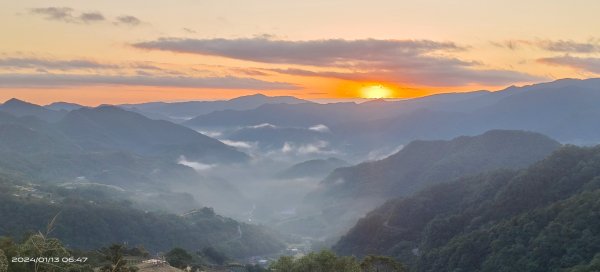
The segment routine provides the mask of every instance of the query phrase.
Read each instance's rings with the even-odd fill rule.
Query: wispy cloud
[[[429,86],[458,86],[470,84],[479,84],[502,85],[517,82],[528,82],[545,80],[546,78],[516,71],[495,69],[475,69],[474,65],[461,65],[449,63],[443,64],[443,62],[437,64],[433,61],[412,65],[405,63],[401,66],[399,65],[393,69],[387,69],[372,67],[366,71],[350,72],[326,71],[313,71],[305,69],[269,69],[273,71],[284,74],[304,76],[311,76],[329,78],[335,78],[347,80],[370,81],[377,80],[387,82],[394,82],[399,84],[414,83]]]
[[[222,140],[220,141],[224,143],[225,144],[234,147],[244,149],[248,149],[255,148],[256,143],[252,143],[243,141]]]
[[[168,87],[230,89],[249,89],[260,90],[283,89],[297,89],[297,86],[289,83],[281,82],[272,82],[249,78],[244,78],[228,76],[224,77],[202,77],[180,76],[126,75],[93,75],[71,74],[47,74],[0,74],[0,88],[35,88],[80,86],[101,85],[118,85]]]
[[[134,16],[129,15],[126,15],[122,16],[118,16],[115,20],[115,24],[119,25],[123,25],[136,26],[140,24],[141,24],[141,20]]]
[[[215,167],[217,165],[211,164],[205,164],[200,162],[192,161],[188,161],[182,154],[179,159],[177,163],[192,168],[198,172],[209,170]]]
[[[545,64],[552,65],[569,67],[577,70],[594,73],[595,74],[600,74],[600,58],[586,57],[576,57],[568,55],[552,57],[538,59],[538,62]]]
[[[324,133],[329,132],[330,132],[330,130],[328,126],[321,124],[316,125],[308,128],[311,130]]]
[[[73,8],[63,7],[46,7],[42,8],[34,8],[30,9],[30,12],[34,14],[41,15],[46,19],[48,20],[52,20],[70,22],[75,18],[77,18],[72,15],[73,11]]]
[[[42,69],[72,70],[79,69],[107,69],[118,68],[118,65],[100,63],[95,61],[82,59],[62,60],[49,59],[28,57],[15,57],[11,58],[6,58],[0,59],[0,67],[19,69],[27,68]]]
[[[552,52],[569,53],[579,54],[596,53],[600,52],[600,41],[597,39],[591,39],[584,42],[569,40],[560,40],[539,39],[535,40],[507,40],[500,42],[491,42],[494,45],[512,50],[522,49],[524,47],[532,47]]]
[[[82,24],[88,24],[108,21],[107,17],[102,13],[97,11],[87,12],[76,11],[75,9],[68,7],[42,7],[38,8],[33,8],[29,9],[31,14],[42,16],[45,20],[59,21],[67,23]],[[134,16],[128,15],[116,16],[112,21],[116,25],[121,25],[136,26],[141,24],[141,20]]]
[[[321,69],[306,68],[270,69],[275,72],[301,76],[314,76],[336,78],[351,80],[380,80],[402,84],[408,83],[435,86],[454,86],[468,84],[482,84],[501,85],[506,83],[539,81],[545,78],[514,71],[482,68],[481,62],[467,61],[446,56],[451,53],[467,49],[452,42],[439,42],[428,40],[379,40],[375,39],[347,40],[340,39],[295,41],[275,40],[260,36],[261,37],[238,39],[189,39],[165,38],[132,44],[135,48],[224,57],[264,63],[298,65],[319,67]],[[329,67],[331,71],[322,70]]]
[[[302,155],[313,154],[336,154],[337,152],[328,148],[329,147],[329,143],[325,141],[317,141],[313,143],[303,144],[296,144],[288,142],[285,142],[280,151],[284,154]]]
[[[41,15],[47,20],[61,21],[69,23],[89,23],[105,21],[106,19],[102,13],[98,12],[88,12],[76,13],[74,9],[67,7],[46,7],[42,8],[34,8],[30,9],[31,14]]]
[[[600,45],[598,41],[592,40],[585,42],[577,42],[570,40],[542,40],[535,42],[537,46],[543,49],[554,52],[571,53],[593,53],[600,52]]]
[[[87,23],[94,22],[98,22],[106,20],[106,18],[101,13],[97,12],[91,12],[87,13],[82,13],[79,17],[79,19],[83,22]]]

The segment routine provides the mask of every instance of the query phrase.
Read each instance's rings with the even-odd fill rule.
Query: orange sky
[[[349,99],[380,96],[406,98],[444,92],[486,89],[497,90],[513,84],[520,85],[553,80],[566,77],[581,78],[595,77],[600,71],[600,32],[595,26],[600,25],[596,11],[600,9],[600,2],[588,0],[572,1],[448,1],[403,1],[379,0],[366,2],[357,0],[303,1],[272,0],[250,1],[208,1],[182,0],[175,3],[168,1],[58,1],[24,0],[0,2],[0,102],[14,97],[42,104],[58,101],[76,102],[88,105],[153,101],[212,100],[257,93],[272,95],[290,95],[310,99]]]

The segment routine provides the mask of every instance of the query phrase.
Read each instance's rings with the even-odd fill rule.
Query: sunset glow
[[[393,94],[392,90],[389,89],[381,85],[374,85],[370,86],[364,87],[361,91],[363,99],[364,98],[378,99],[383,98],[390,98]]]
[[[358,0],[316,5],[308,1],[245,1],[232,5],[222,2],[185,0],[177,3],[158,1],[113,1],[89,2],[24,0],[0,2],[0,32],[3,36],[0,46],[0,101],[15,97],[42,103],[58,100],[83,103],[87,105],[102,104],[107,96],[114,102],[172,101],[228,98],[255,93],[270,95],[291,95],[307,99],[407,98],[446,92],[459,92],[485,89],[498,90],[511,85],[523,85],[563,78],[587,78],[599,75],[600,38],[585,30],[600,22],[594,11],[600,10],[600,2],[583,0],[574,5],[553,1],[481,1],[468,0],[450,3],[446,1],[406,2],[382,1],[372,5]],[[568,20],[555,21],[557,11],[578,15]],[[365,18],[365,13],[378,15],[378,21]],[[365,82],[373,82],[372,86],[363,86]],[[386,82],[380,89],[377,82]],[[278,16],[262,16],[266,13]]]

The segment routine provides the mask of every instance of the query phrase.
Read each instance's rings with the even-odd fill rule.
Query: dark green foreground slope
[[[359,255],[374,254],[391,255],[410,265],[414,271],[598,271],[600,247],[600,147],[586,148],[568,146],[561,149],[546,159],[523,171],[499,171],[434,186],[411,197],[392,200],[361,219],[355,227],[336,244],[335,249],[338,253]]]
[[[178,215],[155,212],[147,212],[129,207],[127,203],[95,203],[78,199],[63,199],[54,203],[32,197],[11,195],[0,192],[0,235],[19,238],[29,233],[46,230],[47,224],[58,214],[54,230],[51,236],[58,238],[69,248],[90,250],[106,246],[112,243],[135,245],[142,245],[152,252],[164,252],[175,247],[185,248],[193,252],[209,246],[215,247],[233,257],[242,257],[277,252],[283,248],[283,243],[264,227],[240,223],[232,219],[217,215],[208,207],[186,215]]]

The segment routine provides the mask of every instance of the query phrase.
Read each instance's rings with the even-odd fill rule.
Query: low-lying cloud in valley
[[[191,161],[187,160],[185,156],[180,156],[179,160],[176,162],[179,164],[190,167],[197,171],[198,172],[202,172],[213,168],[217,165],[211,164],[206,164],[199,162]]]

